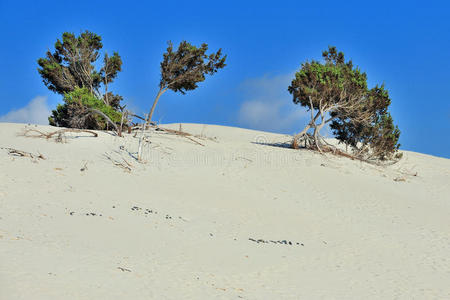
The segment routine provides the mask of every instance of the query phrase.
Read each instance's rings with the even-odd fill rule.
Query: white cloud
[[[47,97],[38,96],[34,98],[25,106],[21,108],[16,110],[12,110],[4,115],[0,116],[0,122],[25,123],[39,124],[48,125],[48,117],[50,116],[51,112],[47,104]]]
[[[277,76],[265,76],[261,78],[246,80],[242,85],[242,89],[245,94],[247,99],[242,103],[238,113],[238,120],[241,125],[254,129],[268,131],[292,133],[301,130],[301,128],[306,122],[306,110],[298,105],[295,105],[292,101],[292,96],[288,93],[287,89],[294,76],[293,72],[289,74]]]

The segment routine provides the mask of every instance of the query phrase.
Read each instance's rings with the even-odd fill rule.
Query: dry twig
[[[334,155],[348,158],[352,160],[356,160],[367,163],[373,165],[380,166],[384,167],[396,164],[399,160],[390,161],[382,162],[384,161],[366,159],[361,157],[357,155],[353,155],[345,152],[339,149],[332,145],[327,144],[331,146],[323,147],[322,148],[322,154],[325,153],[329,153],[334,154]],[[310,150],[315,150],[315,148],[311,146]]]
[[[123,158],[122,159],[123,162],[117,160],[113,158],[107,153],[105,153],[104,156],[114,164],[114,165],[119,167],[123,169],[127,172],[131,172],[132,169],[131,168],[133,165],[128,162]]]
[[[87,170],[89,168],[87,166],[88,162],[85,162],[84,165],[80,170],[81,172],[82,170],[82,172]]]
[[[121,270],[123,272],[127,271],[125,272],[132,272],[130,271],[132,270],[121,267],[117,267],[117,269]]]
[[[64,128],[66,129],[61,129],[56,131],[47,133],[34,129],[25,129],[22,135],[26,137],[40,138],[44,138],[49,139],[57,135],[56,140],[56,141],[61,142],[62,140],[62,136],[67,132],[74,132],[78,133],[83,132],[92,134],[94,137],[98,137],[98,135],[96,132],[88,130],[71,128]]]
[[[193,139],[192,137],[198,137],[189,133],[181,131],[181,130],[176,130],[164,128],[159,127],[155,130],[160,131],[161,131],[176,135],[184,137],[199,145],[204,146],[206,146],[205,145]],[[180,128],[181,129],[181,125]]]
[[[24,157],[29,157],[33,159],[40,159],[44,160],[46,159],[42,154],[38,152],[39,154],[40,155],[35,155],[31,153],[25,151],[19,150],[13,148],[1,147],[1,149],[3,149],[7,150],[9,155],[13,156]]]

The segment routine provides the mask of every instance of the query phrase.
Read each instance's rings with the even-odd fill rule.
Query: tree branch
[[[115,128],[117,134],[118,132],[119,134],[119,130],[117,126],[107,115],[100,111],[96,109],[88,108],[89,111],[93,113],[95,113],[101,116],[109,123]]]

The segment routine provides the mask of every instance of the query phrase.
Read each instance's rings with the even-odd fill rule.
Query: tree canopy
[[[220,69],[225,67],[226,55],[223,57],[221,48],[216,53],[206,54],[208,46],[205,42],[199,47],[192,45],[186,41],[181,42],[175,52],[173,48],[173,44],[169,41],[167,50],[163,55],[163,60],[160,65],[161,69],[161,78],[159,86],[160,88],[149,114],[148,118],[148,122],[150,122],[155,108],[160,96],[169,89],[175,92],[179,92],[184,95],[187,91],[196,89],[199,83],[205,81],[205,75],[213,75]]]
[[[320,134],[320,130],[327,124],[331,122],[331,128],[339,140],[351,146],[358,154],[365,153],[381,159],[389,157],[398,149],[398,140],[400,132],[397,127],[394,127],[392,118],[388,112],[388,107],[391,102],[387,91],[383,85],[378,85],[370,90],[367,84],[367,75],[358,68],[354,66],[351,60],[346,62],[342,52],[338,52],[335,47],[331,47],[322,54],[324,62],[314,61],[303,63],[288,89],[293,97],[293,102],[307,108],[311,113],[310,121],[302,132],[294,138],[293,146],[297,147],[300,140],[304,141],[306,146],[312,146],[320,150],[324,141]],[[314,130],[312,136],[307,133],[310,128]]]
[[[108,86],[117,76],[122,69],[122,60],[118,53],[114,52],[112,56],[104,53],[103,64],[99,70],[95,69],[95,64],[100,57],[100,51],[103,46],[101,37],[94,33],[86,31],[77,36],[68,32],[63,33],[61,40],[57,39],[54,52],[47,50],[46,57],[38,59],[38,71],[42,78],[44,83],[51,91],[63,95],[65,103],[52,112],[49,121],[51,125],[70,127],[96,129],[104,129],[108,128],[107,122],[100,122],[97,117],[86,116],[87,112],[101,111],[110,119],[116,119],[116,115],[120,109],[121,96],[108,92]],[[76,102],[72,101],[74,97],[81,100]],[[101,85],[104,89],[104,93],[101,92]]]

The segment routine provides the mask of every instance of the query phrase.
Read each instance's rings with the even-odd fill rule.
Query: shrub
[[[119,124],[123,115],[113,108],[91,94],[87,88],[75,88],[74,91],[65,93],[63,98],[64,104],[58,104],[56,110],[53,110],[49,120],[50,125],[64,127],[86,129],[98,129],[103,130],[108,129],[109,125],[107,120],[96,111],[98,111],[104,114],[115,124]]]

